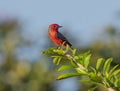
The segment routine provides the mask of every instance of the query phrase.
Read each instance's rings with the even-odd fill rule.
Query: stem
[[[79,68],[85,70],[86,68],[82,65],[77,62],[74,58],[74,57],[64,51],[63,50],[64,55],[69,59],[73,59],[71,60],[79,67],[81,67]]]
[[[108,87],[108,91],[116,91],[114,89],[110,87],[109,89]]]

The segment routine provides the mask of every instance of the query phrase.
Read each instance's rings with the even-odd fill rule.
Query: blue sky
[[[115,13],[120,10],[120,0],[79,0],[38,0],[0,0],[0,12],[1,14],[4,13],[18,17],[24,21],[26,22],[26,30],[31,32],[36,35],[37,30],[42,31],[41,34],[41,35],[43,35],[42,32],[43,33],[47,32],[43,30],[47,29],[49,24],[52,23],[57,23],[62,25],[65,27],[69,27],[69,30],[76,35],[76,34],[83,33],[84,36],[87,32],[87,35],[91,37],[93,32],[96,32],[97,28],[101,27],[104,25],[115,22]]]
[[[67,32],[71,31],[70,32],[70,36],[71,36],[79,42],[78,44],[81,44],[81,42],[89,43],[92,41],[91,40],[95,39],[102,30],[100,29],[107,25],[111,24],[116,25],[120,25],[119,19],[118,21],[116,18],[117,15],[116,15],[119,10],[120,12],[120,0],[0,0],[0,17],[4,17],[5,18],[9,16],[11,16],[16,17],[20,19],[24,22],[25,26],[24,31],[25,29],[24,35],[26,38],[31,39],[34,41],[38,41],[38,43],[36,47],[36,49],[33,49],[34,52],[31,53],[34,53],[35,52],[35,55],[39,52],[34,51],[37,50],[38,46],[41,49],[44,44],[44,39],[46,36],[48,32],[48,25],[52,23],[57,23],[63,26],[63,30],[67,29]],[[64,32],[62,30],[61,28],[61,32]],[[28,48],[27,51],[29,50]]]

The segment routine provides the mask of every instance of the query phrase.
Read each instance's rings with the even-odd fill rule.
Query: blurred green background
[[[103,21],[98,23],[98,25],[96,25],[96,22],[92,22],[90,18],[94,18],[94,15],[96,16],[96,12],[93,16],[89,16],[92,14],[78,12],[78,10],[83,11],[90,12],[85,9],[80,9],[79,3],[84,3],[83,7],[86,3],[89,7],[89,2],[85,1],[87,2],[78,1],[74,3],[74,6],[77,5],[77,11],[75,8],[71,11],[69,11],[67,15],[66,11],[66,8],[65,10],[58,8],[62,14],[62,10],[64,11],[62,15],[63,16],[67,16],[62,18],[59,14],[55,13],[55,16],[51,17],[50,10],[47,14],[43,12],[50,9],[43,8],[45,9],[41,10],[41,7],[37,2],[41,3],[44,2],[43,6],[44,4],[45,6],[45,1],[38,1],[36,0],[31,2],[27,1],[23,4],[27,4],[26,5],[22,7],[22,2],[18,1],[20,2],[15,1],[13,0],[12,2],[8,1],[9,2],[1,1],[0,18],[0,91],[87,91],[87,89],[93,86],[92,84],[84,83],[79,83],[79,79],[77,78],[72,78],[60,81],[56,81],[56,79],[55,78],[60,74],[56,71],[57,67],[52,63],[52,59],[49,57],[41,54],[43,49],[44,50],[48,48],[55,46],[49,39],[47,34],[48,32],[48,27],[49,23],[53,23],[56,22],[62,24],[62,26],[66,26],[66,27],[62,29],[66,31],[61,31],[64,35],[68,37],[68,39],[72,42],[73,46],[81,50],[81,53],[90,50],[92,54],[92,65],[94,66],[96,59],[102,57],[106,59],[110,57],[114,58],[112,65],[120,64],[120,28],[119,24],[120,22],[120,17],[119,12],[120,8],[118,7],[114,10],[115,4],[117,7],[118,3],[117,2],[112,6],[111,6],[113,2],[106,2],[102,1],[99,6],[95,9],[101,10],[101,14],[96,17],[93,21],[95,21],[97,17],[103,20]],[[105,12],[113,9],[113,15],[115,20],[113,20],[107,21],[107,16],[103,18]],[[32,15],[27,18],[21,18],[14,16],[20,14],[21,10],[25,13],[29,15],[31,14]],[[79,20],[79,17],[75,18],[77,16],[73,14],[74,15],[69,16],[69,14],[70,13],[75,12],[74,10],[83,16],[87,16],[82,19],[81,17]],[[38,15],[33,16],[32,12],[34,12],[33,6],[35,6],[37,3],[37,9],[40,10]],[[40,18],[40,14],[43,19],[41,19],[41,23],[40,24],[37,20],[35,21],[33,17],[35,17]],[[100,4],[96,2],[94,1],[90,1],[92,9],[97,6],[92,7],[92,5],[97,4]],[[100,86],[96,91],[106,91],[105,88],[104,88]],[[102,9],[102,7],[103,2],[107,10],[102,13],[103,7]],[[54,0],[50,3],[53,5],[59,3]],[[91,26],[87,28],[83,28],[89,26],[90,23],[97,26]],[[34,23],[37,25],[41,27],[40,29],[35,27]],[[59,12],[57,11],[52,8],[51,12]],[[26,9],[28,3],[29,8],[30,12]],[[69,7],[73,8],[72,6],[72,2],[71,2]],[[108,3],[109,4],[108,6],[112,8],[110,8],[106,7]],[[32,2],[36,2],[34,4],[32,7]],[[64,8],[67,3],[64,2]],[[64,19],[68,16],[71,18]],[[43,18],[44,14],[47,18]],[[84,19],[88,16],[88,20]],[[17,9],[13,12],[12,9]],[[92,13],[95,11],[91,9]],[[94,10],[98,13],[100,11]],[[76,23],[75,21],[73,22],[72,20],[76,20]],[[84,23],[80,23],[83,21],[85,21]],[[62,3],[64,1],[61,1],[61,5]],[[19,7],[19,2],[21,3]],[[9,9],[8,10],[9,7],[13,7]],[[17,11],[18,11],[17,14],[15,11]],[[78,21],[81,21],[79,24]],[[82,30],[82,29],[86,29],[87,30]],[[49,8],[49,6],[45,7]],[[19,8],[20,8],[20,12],[19,12]],[[67,10],[71,10],[69,8]],[[104,20],[105,18],[106,20],[105,22]],[[31,24],[29,24],[31,20]],[[32,23],[34,27],[32,27]],[[38,23],[35,23],[37,21]],[[28,23],[29,26],[27,26]],[[74,27],[76,26],[77,28]],[[90,29],[91,31],[88,30]]]

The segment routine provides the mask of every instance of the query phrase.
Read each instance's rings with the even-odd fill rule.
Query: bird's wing
[[[57,33],[56,34],[57,38],[58,38],[64,41],[70,46],[71,46],[73,45],[69,42],[68,41],[66,37],[64,37],[64,35],[59,32]]]

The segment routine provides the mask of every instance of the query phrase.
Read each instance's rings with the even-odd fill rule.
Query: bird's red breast
[[[64,41],[60,40],[62,39],[57,38],[56,34],[57,36],[57,32],[53,30],[50,30],[49,32],[49,36],[52,41],[56,44],[58,45],[62,45]]]

